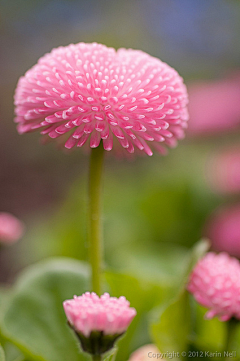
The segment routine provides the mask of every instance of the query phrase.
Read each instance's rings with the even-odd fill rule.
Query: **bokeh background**
[[[108,156],[105,163],[104,212],[104,226],[106,266],[125,271],[129,270],[143,274],[147,277],[175,277],[183,266],[184,256],[189,248],[206,233],[206,223],[216,208],[237,202],[240,186],[239,175],[233,191],[224,189],[217,183],[221,174],[228,174],[228,170],[220,171],[219,176],[213,175],[215,171],[215,157],[224,152],[239,152],[240,126],[240,2],[232,0],[86,0],[1,0],[0,7],[0,211],[6,211],[14,214],[26,224],[26,232],[21,241],[11,247],[2,248],[0,256],[0,280],[10,282],[21,268],[40,259],[51,256],[68,256],[86,260],[86,200],[88,156],[79,149],[69,153],[58,150],[54,144],[41,145],[38,132],[19,136],[13,121],[14,115],[13,96],[18,78],[37,62],[38,58],[55,47],[80,42],[99,42],[115,48],[123,47],[143,50],[175,67],[185,80],[189,89],[190,103],[190,114],[189,129],[185,139],[164,158],[156,154],[150,158],[145,157],[131,160],[116,160]],[[240,160],[233,169],[240,168]]]

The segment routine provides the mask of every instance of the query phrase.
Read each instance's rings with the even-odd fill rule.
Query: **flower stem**
[[[96,355],[92,355],[92,360],[95,361],[102,361],[102,356],[98,354]]]
[[[227,326],[226,334],[225,349],[222,351],[225,351],[226,356],[225,360],[229,360],[229,357],[227,356],[227,352],[230,352],[231,350],[232,343],[236,333],[237,327],[239,323],[238,319],[232,318],[230,320],[226,322],[226,328]]]
[[[92,273],[92,290],[99,295],[101,294],[101,289],[100,280],[101,276],[102,256],[102,224],[101,209],[102,177],[104,150],[102,143],[96,148],[93,148],[91,152],[90,162],[89,181],[89,254]],[[93,359],[96,360],[101,360],[99,359]]]

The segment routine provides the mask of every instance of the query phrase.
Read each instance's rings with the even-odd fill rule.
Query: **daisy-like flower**
[[[100,297],[94,293],[87,292],[81,296],[74,296],[73,299],[64,301],[63,305],[69,324],[76,333],[80,340],[83,350],[92,354],[101,354],[106,352],[114,346],[114,342],[126,331],[129,325],[136,314],[136,310],[130,307],[129,303],[124,296],[118,298],[114,297],[110,297],[108,293],[105,293]]]
[[[210,319],[216,316],[218,316],[221,321],[227,321],[232,318],[240,319],[240,265],[238,260],[231,257],[226,253],[214,254],[216,253],[209,252],[205,257],[198,262],[191,274],[189,282],[187,287],[188,291],[192,293],[194,297],[200,304],[209,309],[209,310],[206,314],[206,318]]]
[[[22,222],[17,218],[11,214],[9,213],[4,212],[0,212],[0,243],[3,244],[11,244],[17,242],[22,236],[24,232],[24,226]]]
[[[172,147],[176,145],[178,139],[183,138],[188,119],[187,104],[187,91],[182,79],[175,70],[163,62],[139,50],[125,49],[114,50],[103,45],[95,43],[90,44],[81,43],[53,49],[50,53],[45,55],[19,80],[15,94],[16,118],[19,134],[39,129],[42,134],[48,134],[50,138],[61,138],[65,143],[65,148],[82,147],[87,141],[91,148],[97,147],[102,139],[104,148],[109,151],[118,144],[131,153],[136,149],[151,155],[154,147],[159,153],[165,153],[166,149],[164,145]]]
[[[211,241],[213,250],[219,252],[223,251],[235,257],[240,258],[240,203],[231,206],[223,207],[219,209],[211,215],[205,227],[205,234]]]

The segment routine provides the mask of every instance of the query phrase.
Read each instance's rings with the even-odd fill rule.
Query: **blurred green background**
[[[78,149],[70,153],[60,151],[52,144],[41,146],[39,133],[18,136],[14,122],[13,95],[18,78],[37,62],[38,58],[55,47],[80,42],[98,42],[117,48],[121,47],[141,49],[175,67],[189,85],[201,79],[211,80],[219,79],[240,68],[240,2],[232,0],[125,0],[118,1],[108,0],[40,0],[1,0],[0,25],[0,189],[0,210],[11,212],[25,222],[27,231],[23,239],[13,247],[3,249],[0,256],[0,281],[10,281],[21,268],[38,260],[53,255],[87,259],[86,236],[86,200],[88,156]],[[239,129],[222,134],[202,135],[197,137],[190,134],[164,158],[156,154],[150,158],[143,157],[131,160],[116,160],[110,155],[106,156],[104,183],[104,227],[106,266],[122,270],[131,270],[149,277],[175,277],[183,266],[183,258],[188,248],[200,239],[206,218],[220,204],[227,202],[226,198],[212,192],[206,181],[206,164],[213,153],[229,145],[239,144]]]

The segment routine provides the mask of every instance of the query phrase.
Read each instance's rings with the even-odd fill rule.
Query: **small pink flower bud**
[[[94,293],[87,292],[81,296],[74,296],[73,299],[64,301],[63,305],[69,324],[76,333],[80,340],[83,350],[92,354],[101,354],[106,352],[114,346],[114,342],[126,331],[129,325],[136,314],[136,310],[129,307],[129,303],[124,296],[118,298],[114,297],[110,297],[108,293],[105,293],[100,297]]]
[[[191,274],[187,288],[198,302],[209,310],[206,314],[206,318],[210,319],[218,315],[221,321],[226,321],[232,318],[240,319],[240,265],[238,260],[230,256],[226,253],[214,254],[216,253],[209,252],[205,257],[198,262]]]
[[[11,244],[17,242],[22,236],[24,231],[24,227],[23,223],[14,216],[12,214],[4,212],[0,212],[0,243],[3,244]]]
[[[129,361],[148,361],[152,359],[160,359],[164,361],[165,359],[166,358],[162,358],[162,356],[160,352],[157,347],[153,344],[149,344],[141,347],[132,353],[130,357]]]

